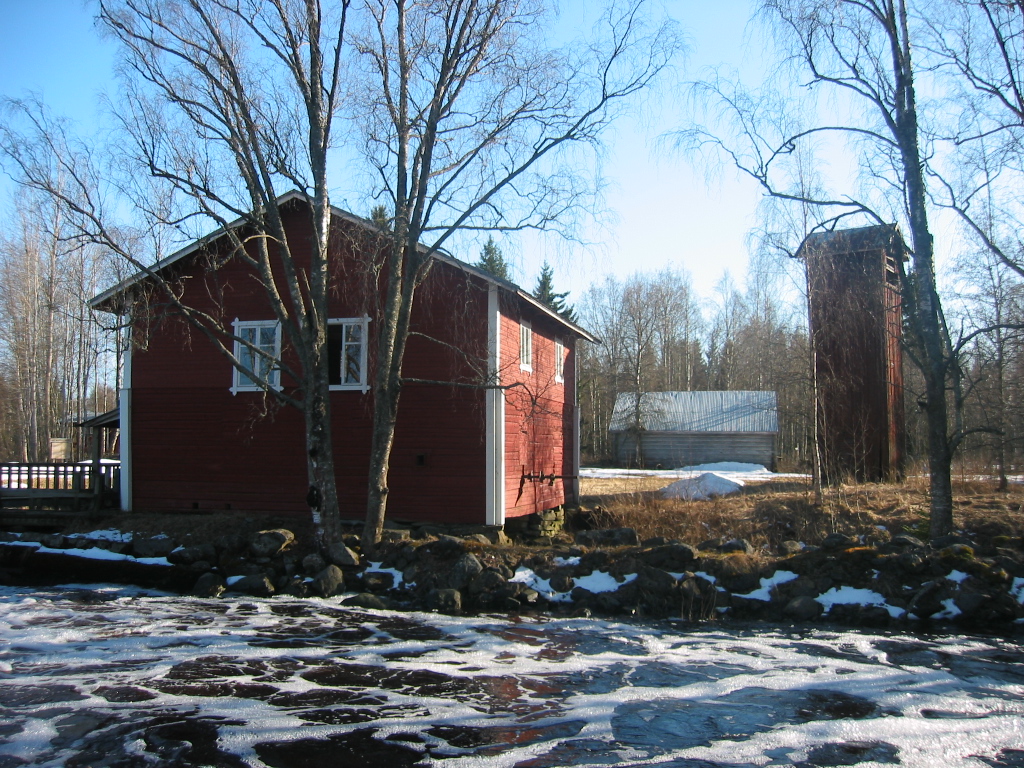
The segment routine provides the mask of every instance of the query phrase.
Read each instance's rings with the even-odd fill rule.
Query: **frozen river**
[[[38,589],[0,588],[0,766],[234,766],[387,768],[411,765],[478,766],[657,766],[672,767],[893,764],[950,768],[1024,765],[1024,656],[1017,640],[955,636],[912,636],[809,629],[701,627],[575,619],[461,618],[345,609],[336,600],[256,599],[204,600],[116,587],[74,586]]]

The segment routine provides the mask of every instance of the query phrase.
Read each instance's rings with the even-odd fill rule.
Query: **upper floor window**
[[[558,383],[564,383],[564,370],[566,354],[565,346],[562,341],[556,340],[554,344],[554,352],[555,356],[554,361],[555,381]]]
[[[521,321],[520,326],[520,369],[532,372],[533,342],[532,326],[527,321]]]
[[[253,377],[234,366],[231,393],[254,391],[260,391],[265,388],[256,382],[264,382],[268,387],[280,388],[280,372],[276,364],[280,357],[281,343],[280,325],[276,320],[262,321],[240,321],[236,319],[233,324],[234,333],[237,338],[234,342],[234,356],[241,366],[252,372]]]
[[[329,383],[331,389],[360,389],[365,392],[368,388],[367,381],[367,326],[369,318],[328,319],[328,347]]]

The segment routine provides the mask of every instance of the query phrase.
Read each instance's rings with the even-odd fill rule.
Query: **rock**
[[[435,589],[428,592],[426,603],[428,609],[447,614],[457,614],[461,612],[461,593],[455,589]]]
[[[903,547],[924,548],[924,543],[919,539],[913,536],[905,534],[901,534],[892,538],[890,543],[898,547]]]
[[[228,533],[215,538],[213,542],[214,546],[218,552],[236,555],[242,553],[246,549],[247,543],[243,535],[236,533]]]
[[[360,565],[360,556],[344,544],[339,542],[329,545],[327,555],[330,563],[341,568],[358,568]]]
[[[133,536],[132,543],[132,550],[135,557],[145,558],[162,557],[166,557],[178,546],[175,540],[165,535],[160,535],[147,537]]]
[[[782,556],[791,556],[799,554],[804,550],[805,545],[801,542],[790,540],[782,542],[779,548],[779,554]]]
[[[295,541],[294,533],[285,529],[272,529],[258,532],[251,540],[248,547],[254,557],[274,557],[293,545]]]
[[[211,570],[213,566],[209,561],[201,560],[186,566],[189,570],[199,574],[205,573]]]
[[[62,534],[56,533],[44,533],[40,535],[39,543],[43,545],[42,546],[53,549],[65,549],[65,538]]]
[[[783,609],[784,615],[797,621],[806,621],[818,618],[823,613],[823,606],[812,597],[807,595],[795,597],[788,602]]]
[[[993,596],[971,589],[960,588],[954,597],[954,603],[961,612],[964,619],[973,618],[983,606],[993,601]]]
[[[273,595],[276,591],[273,585],[266,576],[259,576],[252,575],[245,576],[231,585],[232,590],[259,597],[268,597]]]
[[[576,533],[575,544],[592,548],[605,547],[636,546],[640,541],[634,528],[623,528],[583,531]]]
[[[465,552],[465,543],[459,538],[445,534],[440,534],[435,541],[423,546],[432,555],[439,558],[455,558]]]
[[[310,587],[318,594],[323,597],[330,597],[344,591],[344,575],[340,568],[332,564],[327,566],[314,577]]]
[[[507,579],[497,570],[488,568],[482,571],[472,582],[469,586],[470,593],[475,595],[495,593],[503,589],[507,586]]]
[[[864,763],[899,764],[899,748],[886,742],[874,741],[852,741],[817,745],[808,750],[806,762],[797,763],[798,768],[817,766],[852,766]]]
[[[922,619],[927,618],[945,609],[941,602],[949,596],[943,582],[937,581],[931,581],[925,583],[913,597],[908,606],[907,611]]]
[[[193,594],[199,597],[218,597],[222,595],[227,587],[225,580],[218,574],[211,572],[207,572],[199,577],[193,589]]]
[[[169,552],[166,556],[168,561],[176,565],[190,565],[196,562],[204,560],[210,562],[216,562],[216,552],[212,544],[204,543],[205,544],[182,547],[178,547]]]
[[[489,546],[492,542],[487,536],[481,533],[475,533],[469,535],[465,537],[467,541],[474,541],[481,544]]]
[[[634,582],[641,593],[648,593],[657,597],[663,598],[672,592],[678,584],[676,578],[666,571],[648,566],[643,566],[639,569],[637,578]]]
[[[675,573],[686,571],[697,558],[697,551],[689,545],[680,543],[668,543],[641,552],[636,555],[636,559],[646,565]]]
[[[382,531],[381,538],[381,543],[394,543],[408,541],[411,539],[411,530],[404,528],[399,529],[386,529]]]
[[[821,548],[826,550],[833,551],[846,549],[859,545],[859,540],[854,537],[837,532],[834,532],[827,535],[821,542]]]
[[[309,584],[303,578],[296,576],[287,576],[282,578],[278,584],[278,589],[279,593],[290,596],[300,598],[304,598],[310,596],[310,589]]]
[[[973,546],[973,541],[969,538],[963,535],[955,534],[949,534],[947,535],[935,538],[930,541],[930,545],[933,549],[942,550],[957,544],[962,545]]]
[[[755,553],[755,549],[751,543],[745,539],[739,538],[735,538],[725,542],[719,547],[719,551],[723,553],[732,553],[737,552],[750,555]]]
[[[571,574],[566,570],[560,570],[550,577],[549,583],[553,591],[562,593],[569,592],[575,587],[575,580]]]
[[[465,553],[450,566],[442,581],[445,587],[458,590],[467,587],[477,575],[483,571],[483,566],[473,554]]]
[[[317,553],[312,553],[303,558],[302,563],[302,569],[308,575],[313,576],[323,570],[328,565],[322,556]]]
[[[342,601],[344,605],[352,606],[370,609],[383,610],[390,608],[390,602],[374,594],[362,592]]]
[[[710,551],[717,552],[719,549],[725,542],[724,538],[719,537],[706,540],[698,545],[698,550],[707,552]]]
[[[381,592],[389,590],[394,587],[394,576],[391,572],[371,571],[364,571],[362,575],[363,584],[366,589],[372,592]]]
[[[907,551],[900,554],[898,558],[899,566],[905,571],[912,574],[921,573],[925,568],[926,563],[924,559],[916,553]]]

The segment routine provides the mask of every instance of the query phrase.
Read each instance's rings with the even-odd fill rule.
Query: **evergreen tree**
[[[377,204],[371,210],[369,219],[382,231],[391,232],[391,224],[389,215],[386,207],[382,204]]]
[[[569,322],[577,322],[574,308],[565,301],[570,292],[555,292],[553,284],[553,270],[549,263],[545,260],[533,294],[537,299],[555,311]]]
[[[475,266],[498,278],[512,282],[512,278],[510,270],[510,266],[504,257],[500,249],[494,242],[493,237],[489,237],[482,250],[480,259]]]

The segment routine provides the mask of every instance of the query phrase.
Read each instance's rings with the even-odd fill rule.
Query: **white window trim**
[[[566,347],[562,340],[554,340],[554,372],[555,370],[554,381],[557,383],[564,384],[564,368],[566,357]]]
[[[533,369],[532,363],[533,357],[533,337],[532,324],[528,321],[524,320],[520,320],[520,370],[532,373]],[[527,335],[524,336],[524,329]],[[524,345],[524,338],[526,342]]]
[[[332,318],[327,321],[327,325],[354,325],[358,324],[362,326],[362,339],[360,363],[360,369],[362,381],[357,384],[341,384],[328,386],[330,391],[360,391],[365,394],[369,389],[367,364],[368,334],[368,327],[371,317],[364,315],[363,317],[345,318]],[[342,350],[342,357],[345,351]]]
[[[236,337],[240,336],[240,331],[245,328],[262,328],[271,327],[275,328],[275,356],[280,358],[281,352],[281,330],[280,323],[276,320],[254,321],[241,321],[236,317],[232,323],[233,333]],[[239,385],[240,376],[244,375],[237,366],[232,365],[232,385],[230,390],[233,395],[243,392],[263,392],[263,388],[256,384]],[[270,370],[269,382],[270,388],[281,391],[280,378],[280,370],[277,366]],[[243,344],[236,338],[234,342],[233,353],[236,360],[240,359]]]

